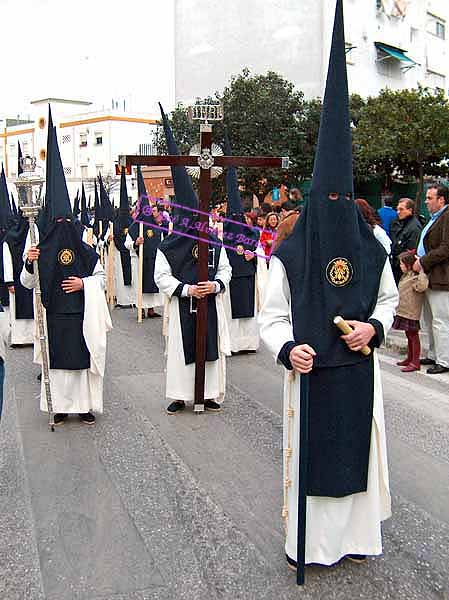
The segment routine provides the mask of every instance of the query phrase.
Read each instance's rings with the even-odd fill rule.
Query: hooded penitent
[[[123,280],[124,286],[130,286],[132,283],[132,279],[131,258],[129,250],[125,247],[125,242],[128,231],[132,221],[129,210],[129,205],[126,181],[125,169],[122,167],[120,186],[120,205],[118,215],[115,219],[114,224],[114,242],[117,249],[120,253],[120,257],[122,269]]]
[[[223,229],[224,233],[223,237],[227,252],[228,258],[232,268],[232,278],[230,284],[230,294],[232,318],[251,318],[255,316],[255,280],[257,264],[257,260],[255,256],[250,260],[245,259],[245,251],[256,252],[257,245],[260,231],[246,225],[245,218],[238,187],[237,172],[236,167],[229,167],[226,174],[227,204],[227,213]],[[227,133],[225,133],[225,153],[231,156],[231,149]]]
[[[14,222],[13,214],[10,207],[6,177],[2,163],[0,178],[0,301],[3,306],[9,306],[9,293],[4,281],[3,262],[3,253],[1,250],[1,245],[5,239],[5,237],[12,226]]]
[[[81,240],[77,228],[73,222],[72,212],[57,141],[55,128],[51,126],[49,118],[50,155],[47,159],[47,204],[51,218],[45,236],[39,243],[40,250],[39,267],[41,284],[42,302],[46,309],[50,356],[50,368],[73,370],[90,368],[90,356],[85,343],[82,331],[84,308],[84,295],[82,291],[67,294],[62,290],[61,282],[71,276],[83,278],[92,275],[98,259],[97,253]]]
[[[192,182],[184,166],[171,166],[175,195],[175,202],[179,207],[173,213],[173,232],[165,238],[160,247],[170,265],[173,276],[185,284],[196,284],[198,280],[198,222],[195,212],[198,208],[198,200],[192,186]],[[191,298],[181,298],[182,285],[174,292],[178,297],[185,363],[190,364],[195,363],[196,313],[191,312]],[[214,361],[218,359],[217,331],[217,315],[214,295],[208,295],[208,317],[206,355],[206,361]],[[214,281],[218,266],[220,251],[220,241],[213,235],[209,234],[209,241],[213,243],[209,245],[209,280]],[[174,155],[179,155],[179,151],[166,116],[161,106],[161,111],[165,135],[169,154]]]
[[[138,192],[139,196],[137,208],[137,219],[144,222],[143,231],[144,244],[143,251],[143,293],[158,293],[159,290],[154,280],[154,270],[157,250],[161,242],[161,231],[159,228],[160,224],[155,221],[153,217],[140,167],[139,165],[137,168],[137,176]],[[129,227],[128,233],[135,243],[139,235],[139,223],[135,220]]]
[[[353,197],[352,149],[350,125],[342,2],[337,0],[332,45],[309,200],[290,237],[282,243],[275,253],[285,267],[291,291],[291,304],[295,343],[308,343],[317,352],[310,378],[310,439],[307,495],[339,497],[354,493],[366,491],[373,404],[373,359],[351,351],[342,340],[332,320],[337,316],[367,322],[376,304],[381,276],[386,259],[385,252],[356,208]]]

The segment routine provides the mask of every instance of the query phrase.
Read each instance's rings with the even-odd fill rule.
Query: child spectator
[[[422,270],[418,275],[412,269],[415,259],[415,251],[413,250],[399,254],[400,267],[403,274],[398,284],[399,294],[399,303],[393,325],[393,329],[405,331],[408,342],[408,353],[406,359],[397,363],[401,367],[401,371],[408,372],[420,370],[420,345],[419,332],[420,326],[419,321],[421,314],[424,298],[423,292],[428,288],[428,278]]]

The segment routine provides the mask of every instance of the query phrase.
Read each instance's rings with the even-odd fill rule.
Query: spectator
[[[431,365],[427,370],[427,374],[437,374],[449,371],[449,230],[448,191],[446,187],[435,184],[428,188],[425,203],[431,216],[429,221],[421,233],[417,251],[417,259],[414,265],[414,269],[417,273],[422,269],[429,277],[429,287],[425,293],[425,298],[423,310],[423,317],[429,336],[429,349],[428,356],[420,361],[422,365]]]
[[[291,211],[281,221],[277,230],[277,234],[272,247],[272,253],[278,248],[280,244],[283,240],[288,238],[291,234],[299,216],[299,212],[295,211]]]
[[[385,249],[388,255],[390,254],[391,248],[391,240],[383,229],[380,225],[380,218],[376,212],[369,204],[365,199],[356,199],[355,202],[365,220],[372,229],[373,233],[376,238],[382,245]]]
[[[428,288],[428,279],[423,270],[418,274],[413,271],[413,267],[415,260],[415,256],[413,251],[408,251],[400,254],[398,258],[401,270],[403,274],[399,282],[399,303],[393,325],[393,329],[405,331],[408,343],[408,351],[406,359],[397,363],[403,372],[420,371],[420,347],[419,331],[420,325],[419,321],[422,310],[424,298],[423,292]]]
[[[282,205],[281,212],[281,218],[282,222],[288,215],[295,214],[299,215],[299,208],[297,204],[291,200],[288,201]]]
[[[278,214],[274,212],[267,214],[265,228],[261,233],[260,242],[266,256],[270,256],[272,251],[272,247],[274,240],[276,237],[276,232],[279,225],[280,220]]]
[[[297,205],[303,201],[303,197],[301,191],[297,188],[292,188],[289,193],[289,198],[290,202],[293,202],[293,204]]]
[[[393,220],[390,225],[390,237],[392,241],[392,247],[391,252],[393,273],[397,284],[400,280],[402,273],[399,262],[399,255],[403,252],[417,248],[418,243],[422,227],[419,221],[414,215],[415,203],[410,198],[403,198],[399,200],[397,207],[397,219]]]
[[[392,201],[392,197],[384,197],[384,206],[377,211],[380,219],[382,227],[390,237],[390,228],[392,221],[396,219],[397,215],[395,210],[391,207]]]

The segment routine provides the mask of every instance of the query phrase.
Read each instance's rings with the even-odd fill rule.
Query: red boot
[[[407,351],[407,355],[406,359],[403,360],[396,363],[397,366],[406,366],[410,363],[411,359],[411,345],[410,336],[409,332],[405,332],[407,339],[408,344]]]
[[[420,353],[421,349],[419,336],[419,332],[414,332],[411,336],[409,333],[409,346],[411,350],[411,356],[410,363],[402,368],[401,371],[405,372],[420,371]]]

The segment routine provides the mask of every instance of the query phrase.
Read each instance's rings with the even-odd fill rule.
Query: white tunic
[[[260,340],[258,318],[258,314],[263,301],[263,293],[267,275],[267,263],[265,259],[259,257],[257,260],[257,268],[255,282],[254,317],[233,319],[230,291],[227,289],[223,296],[230,335],[231,345],[231,351],[235,352],[251,350],[256,350],[259,348]],[[260,255],[264,254],[260,246],[257,251]],[[226,250],[231,253],[234,250]]]
[[[133,287],[135,292],[133,302],[137,307],[138,301],[137,297],[138,295],[138,287],[139,265],[139,258],[134,246],[134,241],[128,233],[125,242],[125,247],[131,252],[131,263],[132,275]],[[163,304],[163,296],[159,293],[142,293],[142,308],[147,309],[162,306]]]
[[[49,369],[50,385],[54,413],[70,413],[103,412],[103,380],[105,367],[106,347],[106,335],[112,326],[104,294],[105,280],[105,273],[98,260],[92,275],[83,279],[85,305],[84,310],[83,333],[86,344],[90,354],[90,369],[73,370]],[[21,283],[30,290],[35,286],[35,277],[27,271],[24,266],[21,275]],[[38,332],[36,325],[34,352],[34,362],[42,365],[42,359]],[[47,412],[47,404],[44,384],[42,380],[40,408],[43,412]],[[46,325],[45,312],[44,308],[44,322]]]
[[[382,553],[381,522],[391,516],[391,504],[388,473],[383,404],[379,362],[375,350],[374,355],[374,403],[367,491],[340,498],[333,498],[308,496],[306,523],[306,563],[333,564],[348,554],[378,555]],[[271,257],[264,304],[259,317],[262,338],[276,359],[284,344],[294,339],[291,320],[290,299],[290,289],[283,264],[277,257]],[[287,414],[289,403],[294,410],[294,416],[291,420],[291,446],[293,450],[291,460],[284,456],[284,479],[288,468],[288,476],[293,482],[287,493],[286,504],[288,510],[286,543],[285,548],[288,557],[297,561],[297,518],[299,423],[299,396],[300,376],[285,370],[284,389],[284,451],[288,446],[288,430],[289,418]],[[398,300],[398,294],[388,259],[382,274],[377,304],[371,317],[382,323],[386,335],[392,324]]]
[[[16,319],[15,300],[15,293],[9,292],[10,306],[9,314],[11,331],[11,344],[33,344],[34,340],[34,319]],[[12,257],[8,244],[4,241],[3,248],[4,282],[5,281],[9,282],[14,281]]]
[[[156,258],[155,275],[155,280],[160,290],[168,298],[168,305],[164,315],[164,332],[166,336],[166,351],[167,357],[166,380],[166,397],[175,400],[194,401],[195,364],[185,364],[178,300],[173,294],[181,282],[172,275],[171,268],[164,254],[158,249]],[[206,362],[205,371],[205,398],[222,401],[225,393],[226,375],[226,356],[230,356],[230,347],[229,334],[223,301],[223,293],[218,293],[216,297],[218,328],[218,347],[219,357],[217,361]],[[232,272],[225,250],[221,248],[216,278],[221,280],[226,288],[229,283]]]
[[[136,304],[137,291],[136,290],[137,285],[136,283],[135,274],[133,271],[133,263],[131,259],[131,285],[128,286],[124,285],[123,277],[123,273],[121,261],[121,253],[115,248],[114,255],[114,287],[116,300],[118,305],[125,306]]]

